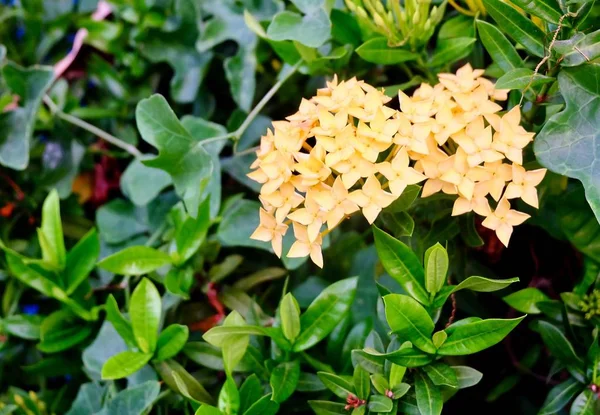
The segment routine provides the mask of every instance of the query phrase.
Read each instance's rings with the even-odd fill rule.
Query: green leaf
[[[422,415],[438,415],[442,413],[443,401],[442,396],[440,391],[425,374],[419,371],[415,373],[415,388],[417,404],[419,410]]]
[[[548,120],[536,138],[534,145],[534,150],[539,162],[554,172],[578,179],[583,183],[586,193],[586,197],[596,217],[600,222],[600,186],[596,178],[598,174],[595,156],[600,145],[600,64],[590,64],[564,69],[560,72],[558,78],[560,90],[566,102],[566,108]]]
[[[429,304],[429,296],[424,287],[425,283],[424,271],[418,258],[408,246],[381,230],[374,226],[373,229],[376,249],[383,266],[390,276],[396,280],[408,294],[423,304]]]
[[[111,357],[102,367],[102,379],[107,380],[124,378],[131,375],[139,370],[149,362],[153,355],[152,353],[146,353],[129,351],[125,351]]]
[[[207,199],[200,204],[197,217],[194,218],[186,214],[182,206],[179,204],[174,207],[171,213],[171,217],[175,225],[175,235],[176,253],[173,254],[175,264],[179,266],[184,263],[196,253],[205,240],[209,228],[211,224],[210,215],[210,199]]]
[[[141,135],[144,140],[159,149],[159,155],[154,159],[143,161],[146,166],[162,169],[171,175],[177,193],[183,200],[190,216],[197,217],[199,205],[206,196],[205,190],[211,178],[213,165],[211,157],[200,143],[196,141],[182,125],[162,95],[154,95],[151,97],[140,101],[136,109],[136,122]]]
[[[354,384],[345,378],[338,376],[334,374],[320,371],[317,374],[319,378],[327,388],[333,392],[337,396],[342,399],[346,399],[350,395],[356,395]]]
[[[535,287],[527,287],[527,288],[517,291],[504,297],[503,300],[514,309],[521,312],[531,314],[537,314],[541,313],[536,304],[541,301],[549,300],[549,297]]]
[[[385,211],[380,213],[380,216],[386,228],[390,230],[392,234],[396,237],[408,236],[412,236],[415,227],[415,223],[411,216],[406,212],[391,213]]]
[[[96,229],[90,229],[67,254],[64,278],[67,294],[71,295],[82,282],[86,280],[96,265],[96,261],[100,253],[100,243]]]
[[[378,395],[372,395],[369,400],[368,404],[368,408],[371,413],[387,413],[392,411],[393,405],[393,401],[386,396]]]
[[[354,368],[353,379],[354,388],[358,397],[365,400],[369,397],[370,391],[370,374],[364,369],[360,366],[357,366]]]
[[[538,415],[550,415],[558,413],[578,394],[582,391],[583,385],[574,379],[571,378],[553,387],[548,394]]]
[[[485,7],[488,12],[497,23],[500,28],[505,33],[523,46],[528,51],[534,55],[541,58],[545,55],[544,38],[544,33],[530,20],[517,11],[515,8],[500,0],[483,0]]]
[[[349,413],[346,409],[344,404],[326,401],[316,401],[308,401],[308,403],[313,411],[314,411],[316,415],[346,415]]]
[[[488,319],[457,325],[460,321],[448,327],[446,331],[450,334],[445,343],[438,350],[438,354],[443,355],[466,355],[475,353],[490,347],[498,343],[516,327],[525,317],[525,316],[513,319]]]
[[[243,415],[274,415],[278,412],[279,408],[279,404],[271,399],[272,395],[270,394],[264,396],[254,403]]]
[[[438,243],[425,251],[424,261],[425,265],[425,285],[427,290],[433,295],[442,289],[445,283],[449,265],[449,258],[446,249],[440,244]]]
[[[301,329],[300,324],[300,309],[298,303],[291,293],[287,293],[284,297],[281,302],[279,310],[282,330],[287,339],[292,342],[299,334]]]
[[[8,316],[2,320],[0,320],[0,327],[4,332],[22,339],[31,340],[36,340],[40,338],[40,333],[42,320],[40,316],[34,315],[26,315],[21,314],[15,315]]]
[[[240,401],[239,392],[236,385],[235,381],[231,377],[227,377],[227,378],[221,389],[218,399],[218,407],[223,413],[228,414],[237,414],[239,409]]]
[[[244,414],[248,408],[249,409],[251,405],[261,398],[263,392],[263,388],[259,379],[256,374],[251,374],[253,375],[248,376],[241,386],[239,391],[240,395],[240,406],[239,413]]]
[[[173,359],[155,363],[154,367],[168,386],[175,391],[181,394],[191,401],[198,403],[205,403],[211,405],[214,403],[211,396],[202,385],[194,377],[175,361]]]
[[[443,65],[453,63],[467,56],[471,51],[476,40],[475,38],[463,37],[457,37],[459,38],[445,39],[438,39],[435,50],[428,63],[431,67],[439,67]]]
[[[418,348],[428,353],[435,353],[436,349],[431,339],[434,328],[434,324],[431,318],[425,309],[415,300],[409,296],[396,294],[389,294],[383,298],[385,306],[386,319],[392,331],[397,334],[403,339],[411,342]]]
[[[174,357],[179,353],[186,343],[189,335],[189,330],[187,326],[176,324],[172,324],[160,333],[157,342],[156,360],[165,360]]]
[[[115,199],[99,208],[96,213],[96,221],[101,238],[105,242],[112,244],[116,244],[125,242],[136,236],[148,231],[148,225],[140,217],[142,212],[132,204],[122,199]]]
[[[423,352],[418,349],[413,347],[410,342],[406,342],[400,349],[389,353],[381,353],[373,349],[365,348],[364,352],[373,356],[378,356],[387,360],[399,366],[408,367],[418,367],[426,365],[430,363],[434,360],[434,356]]]
[[[467,278],[457,285],[455,286],[446,286],[437,295],[433,303],[433,308],[438,308],[442,306],[450,295],[455,292],[466,289],[478,292],[491,292],[501,290],[507,287],[512,283],[519,282],[519,278],[503,279],[491,279],[477,276],[473,276]]]
[[[272,20],[267,29],[267,34],[270,39],[277,41],[290,40],[297,41],[306,46],[316,48],[321,46],[330,37],[331,31],[331,23],[328,10],[326,10],[325,0],[312,0],[309,7],[300,7],[305,16],[289,11],[283,11],[275,15]],[[296,4],[301,2],[296,0]]]
[[[141,158],[135,158],[124,171],[120,181],[120,186],[124,194],[137,206],[144,206],[153,200],[166,188],[172,184],[172,180],[168,173],[161,169],[149,167],[143,164],[142,160],[147,160],[153,157],[148,155]]]
[[[474,386],[478,384],[482,380],[483,374],[475,369],[467,366],[453,366],[451,367],[455,372],[458,384],[458,388],[461,389]]]
[[[59,270],[63,270],[66,263],[66,251],[64,243],[60,211],[60,203],[57,191],[53,189],[46,198],[43,204],[42,211],[42,221],[41,226],[38,230],[38,236],[40,233],[44,236],[40,240],[40,244],[42,251],[43,259],[54,266]]]
[[[171,263],[171,257],[165,253],[149,247],[143,246],[132,246],[107,257],[98,262],[97,266],[113,273],[123,275],[141,275],[146,274]]]
[[[153,353],[156,347],[162,307],[160,294],[152,282],[145,277],[136,287],[131,297],[129,313],[134,336],[138,345],[143,353]]]
[[[544,20],[558,25],[563,14],[556,0],[514,0],[513,3],[525,11]]]
[[[92,327],[84,323],[68,310],[64,309],[55,312],[46,317],[42,323],[40,329],[40,342],[37,347],[44,353],[57,353],[69,349],[85,340],[92,332]]]
[[[428,376],[435,385],[440,386],[447,386],[453,388],[458,388],[458,380],[455,371],[451,367],[444,363],[440,362],[437,362],[423,367],[423,369]]]
[[[129,347],[134,348],[137,344],[134,337],[131,325],[120,312],[117,302],[112,294],[110,294],[107,299],[105,306],[106,316],[107,320],[111,323],[117,332]]]
[[[249,335],[246,333],[231,333],[224,338],[221,343],[223,358],[224,368],[228,376],[232,375],[233,371],[245,354],[249,344]],[[246,323],[243,317],[236,311],[232,311],[225,319],[223,323],[223,327],[233,327],[244,326]]]
[[[182,297],[185,299],[189,299],[190,290],[194,282],[194,271],[192,267],[180,268],[172,267],[165,277],[164,284],[168,292]]]
[[[555,78],[546,76],[536,73],[532,70],[527,68],[517,68],[507,72],[497,80],[495,87],[499,89],[523,89],[547,83],[555,82]]]
[[[216,327],[211,329],[203,335],[204,340],[213,345],[221,348],[223,344],[226,341],[227,337],[233,334],[244,334],[270,337],[278,346],[285,350],[290,349],[290,345],[283,335],[280,329],[274,328],[269,328],[247,325],[248,326],[232,327],[233,326],[225,327],[224,326]]]
[[[293,351],[297,352],[305,350],[313,346],[327,336],[343,318],[348,311],[354,299],[358,280],[355,277],[342,280],[332,284],[321,292],[302,315],[300,320],[301,324],[301,332],[294,342]]]
[[[70,409],[65,415],[84,415],[95,414],[101,410],[103,405],[103,400],[108,386],[102,386],[94,382],[90,382],[81,385],[74,400]]]
[[[224,414],[217,408],[209,405],[203,404],[205,405],[201,405],[195,413],[195,415],[220,415]]]
[[[553,48],[558,54],[562,55],[560,62],[562,66],[569,67],[580,65],[596,60],[600,55],[600,30],[588,34],[576,33],[571,38],[566,40],[556,41]]]
[[[10,111],[0,113],[0,164],[15,170],[23,170],[28,166],[29,158],[30,141],[34,130],[36,118],[43,96],[52,84],[54,77],[53,67],[43,66],[34,66],[27,69],[8,61],[3,67],[1,73],[4,81],[12,93],[19,96],[19,107]]]
[[[364,43],[356,49],[356,53],[363,59],[368,62],[384,65],[392,65],[417,59],[419,55],[413,52],[396,47],[389,47],[387,38],[383,37],[379,37],[371,39]]]
[[[551,352],[554,357],[564,364],[571,366],[581,367],[583,366],[583,362],[574,349],[572,344],[558,327],[546,321],[540,320],[535,327],[535,330],[539,332],[544,342]]]
[[[254,97],[254,93],[256,86],[255,71],[257,63],[255,46],[243,46],[238,49],[236,55],[225,59],[224,63],[225,73],[230,86],[231,93],[235,101],[242,110],[246,111],[250,111]]]
[[[570,415],[593,415],[597,413],[596,407],[598,406],[597,403],[598,399],[595,395],[590,389],[586,389],[577,396],[573,402],[570,411]]]
[[[128,388],[120,392],[111,400],[106,404],[104,410],[99,412],[98,415],[118,414],[121,415],[138,415],[147,413],[159,395],[160,389],[160,384],[155,381],[148,381],[139,385]]]
[[[280,364],[273,369],[270,379],[270,383],[272,390],[272,400],[280,404],[288,399],[295,391],[299,380],[300,372],[300,366],[299,361],[295,360],[294,361],[286,362]]]
[[[387,379],[384,375],[380,374],[374,374],[370,376],[371,382],[378,393],[384,395],[390,388],[391,390],[389,383]]]

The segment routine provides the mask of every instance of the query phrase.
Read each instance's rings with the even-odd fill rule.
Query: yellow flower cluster
[[[385,105],[391,100],[382,91],[354,78],[340,83],[336,78],[309,100],[303,99],[298,112],[283,121],[273,122],[273,128],[262,139],[249,177],[262,184],[260,195],[260,224],[251,237],[257,240],[270,242],[277,256],[282,255],[282,241],[291,223],[296,240],[288,252],[287,257],[310,257],[319,267],[323,265],[321,248],[323,236],[337,226],[344,219],[360,209],[369,223],[373,223],[381,211],[399,197],[408,185],[423,182],[422,198],[440,191],[457,196],[452,215],[474,212],[485,217],[482,225],[495,231],[502,242],[507,245],[514,226],[526,220],[529,216],[510,208],[509,199],[519,198],[536,208],[538,204],[536,187],[544,177],[545,169],[526,171],[522,166],[522,150],[534,137],[520,125],[520,109],[516,107],[501,116],[497,114],[503,108],[494,101],[506,100],[507,91],[495,89],[493,83],[482,77],[483,70],[474,70],[468,64],[453,74],[440,74],[437,86],[422,84],[411,97],[399,91],[400,112]],[[495,210],[490,207],[488,196],[497,202]]]

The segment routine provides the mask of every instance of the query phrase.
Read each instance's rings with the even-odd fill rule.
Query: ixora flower
[[[452,214],[457,215],[473,212],[484,217],[482,225],[494,230],[503,244],[508,245],[513,228],[526,220],[530,216],[512,209],[509,200],[519,198],[533,207],[538,207],[536,187],[545,175],[546,169],[526,171],[522,164],[524,147],[534,139],[520,124],[521,114],[518,106],[502,114],[502,108],[496,101],[507,100],[507,91],[495,89],[492,82],[482,77],[483,71],[466,64],[454,74],[439,74],[440,83],[434,86],[423,84],[410,96],[399,91],[400,112],[385,105],[392,99],[379,90],[355,78],[342,82],[335,77],[311,99],[303,99],[297,112],[283,121],[277,121],[262,139],[249,177],[262,185],[259,197],[262,204],[259,226],[250,238],[271,243],[276,254],[282,256],[282,241],[291,223],[296,240],[288,253],[288,257],[310,257],[318,266],[323,267],[321,247],[324,236],[351,215],[360,210],[369,223],[373,223],[381,211],[402,195],[407,185],[424,183],[422,198],[441,191],[457,197]]]

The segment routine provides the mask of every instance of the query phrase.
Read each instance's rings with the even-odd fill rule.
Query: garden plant
[[[441,414],[484,413],[600,415],[600,4],[597,0],[0,0],[0,415],[106,415]]]

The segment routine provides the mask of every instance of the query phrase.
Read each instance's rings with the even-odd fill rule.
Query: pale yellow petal
[[[372,224],[375,220],[381,211],[382,209],[381,207],[376,205],[372,203],[371,203],[366,206],[363,207],[362,212],[365,217],[369,223],[370,224]]]
[[[504,246],[508,247],[508,244],[513,231],[513,227],[505,223],[503,223],[495,230],[498,238],[503,244]]]
[[[299,241],[295,241],[292,245],[288,253],[287,252],[287,257],[292,258],[299,258],[308,256],[310,253],[310,244]]]

